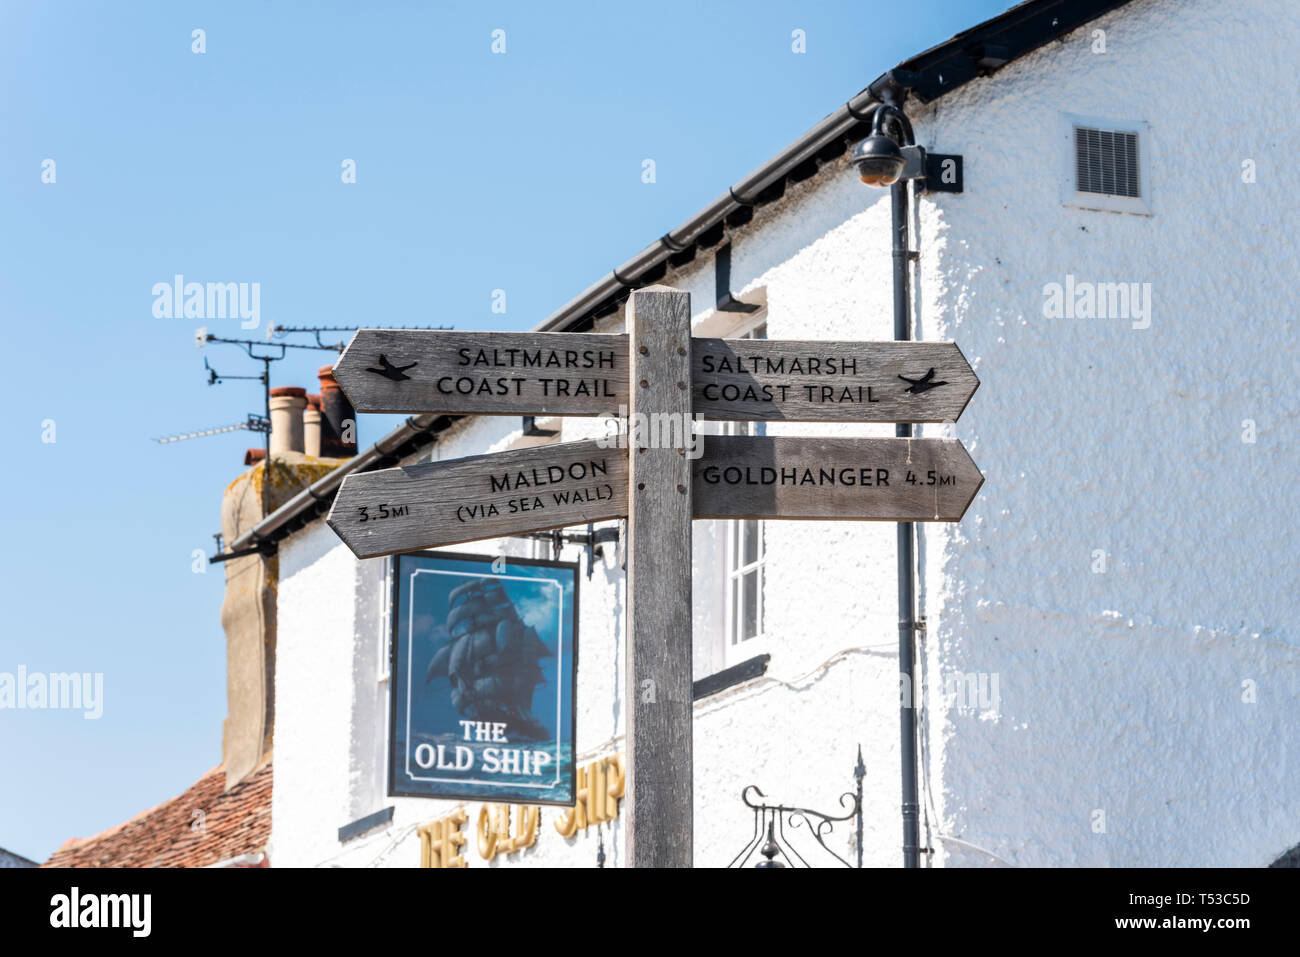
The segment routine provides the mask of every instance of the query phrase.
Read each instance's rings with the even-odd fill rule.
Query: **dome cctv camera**
[[[890,187],[898,181],[905,167],[905,159],[898,144],[891,138],[879,133],[874,133],[858,144],[852,153],[852,162],[856,165],[861,181],[865,184],[875,187]]]

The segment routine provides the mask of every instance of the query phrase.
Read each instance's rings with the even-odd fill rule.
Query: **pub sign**
[[[573,805],[575,790],[574,746],[578,579],[575,563],[449,553],[416,553],[394,557],[389,778],[389,794],[511,803]]]

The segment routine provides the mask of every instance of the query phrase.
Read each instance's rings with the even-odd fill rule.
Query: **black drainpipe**
[[[914,545],[914,525],[908,521],[897,523],[898,636],[900,677],[900,724],[903,845],[904,868],[919,868],[919,808],[917,772],[914,647],[915,628]],[[901,180],[891,186],[891,200],[894,316],[894,339],[900,341],[911,340],[910,301],[910,259],[908,220],[910,200],[908,180]],[[901,111],[907,90],[896,87],[884,91],[884,103],[896,109],[895,122],[901,146],[913,145],[912,129]],[[911,424],[897,424],[895,436],[911,438]]]

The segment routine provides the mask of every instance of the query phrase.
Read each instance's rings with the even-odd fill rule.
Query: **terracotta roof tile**
[[[201,867],[264,849],[270,835],[272,768],[270,763],[229,791],[225,791],[225,766],[213,768],[182,794],[141,813],[127,821],[90,838],[68,840],[42,867]]]

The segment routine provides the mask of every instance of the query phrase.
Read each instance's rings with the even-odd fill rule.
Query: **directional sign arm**
[[[617,414],[630,403],[628,336],[588,333],[491,333],[458,331],[359,329],[335,368],[335,376],[357,412],[513,415],[578,415]],[[740,340],[693,338],[691,342],[692,412],[713,420],[948,422],[958,419],[980,382],[954,342]]]
[[[856,421],[919,423],[956,421],[978,387],[978,378],[954,342],[897,342],[803,341],[693,338],[692,345],[693,366],[692,383],[694,412],[712,420]]]
[[[615,410],[628,399],[627,336],[580,333],[521,333],[364,329],[357,332],[337,363],[333,374],[357,412],[516,415],[594,415]]]
[[[959,521],[985,479],[959,440],[930,438],[806,438],[802,437],[706,436],[702,457],[694,462],[693,499],[695,518],[915,521]]]
[[[616,518],[626,514],[627,484],[627,450],[603,449],[593,440],[455,459],[350,475],[344,480],[326,521],[359,559]]]

